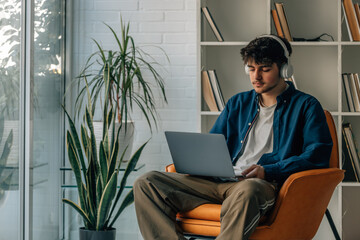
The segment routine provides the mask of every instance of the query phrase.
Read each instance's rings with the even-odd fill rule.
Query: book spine
[[[354,103],[354,107],[356,112],[360,112],[360,103],[355,81],[354,76],[351,72],[348,76],[349,80],[352,98],[352,99]]]
[[[351,94],[349,82],[348,78],[348,74],[347,73],[343,73],[342,76],[343,83],[345,92],[345,94],[348,106],[350,112],[355,112],[353,100]]]
[[[346,170],[344,181],[355,181],[359,182],[359,176],[356,169],[353,158],[352,159],[350,148],[348,142],[346,138],[346,134],[343,127],[342,133],[343,151],[343,164],[342,169]]]
[[[284,38],[284,36],[282,28],[279,20],[278,15],[275,9],[272,9],[271,12],[272,16],[276,31],[277,31],[277,35],[280,37]]]
[[[212,111],[219,111],[219,109],[217,107],[213,92],[210,84],[210,80],[207,71],[203,70],[205,71],[202,71],[202,94],[205,101],[211,112]]]
[[[291,41],[293,41],[292,36],[291,38],[290,30],[289,28],[287,19],[285,13],[283,3],[275,3],[275,7],[278,14],[279,19],[284,33],[285,38],[290,42]]]
[[[343,4],[345,12],[345,13],[352,37],[353,41],[360,41],[360,29],[358,21],[356,17],[356,15],[354,7],[352,0],[343,0]]]
[[[343,128],[345,132],[346,138],[346,139],[348,142],[348,143],[352,158],[353,158],[354,164],[356,168],[358,175],[360,175],[360,165],[359,158],[356,147],[356,143],[354,137],[352,133],[352,129],[350,124],[349,124]]]
[[[225,106],[224,107],[224,102],[222,94],[220,88],[218,80],[216,75],[215,70],[208,70],[208,74],[209,74],[210,81],[215,97],[217,104],[218,107],[221,112],[223,110]]]
[[[224,39],[217,26],[208,8],[209,7],[204,7],[203,6],[202,11],[206,19],[218,41],[223,42],[224,40]]]

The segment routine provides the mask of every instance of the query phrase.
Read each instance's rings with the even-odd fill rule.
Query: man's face
[[[262,64],[257,65],[254,61],[250,61],[246,64],[249,68],[249,73],[251,82],[256,92],[260,94],[263,93],[268,93],[275,88],[278,87],[281,82],[279,71],[279,69],[276,63],[272,63],[272,65]]]

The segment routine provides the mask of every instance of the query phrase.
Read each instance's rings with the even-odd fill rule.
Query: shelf
[[[146,165],[144,164],[141,164],[137,165],[133,171],[135,172],[140,170],[141,169]],[[127,161],[126,163],[122,163],[120,167],[120,171],[125,171],[127,165]],[[72,171],[72,168],[70,167],[60,167],[60,171]]]
[[[217,116],[221,114],[221,112],[217,112],[205,111],[201,111],[201,115],[208,116]]]
[[[205,42],[201,42],[200,45],[203,46],[245,46],[249,43],[247,42],[228,41],[222,42],[211,41],[207,41]]]
[[[358,182],[343,182],[342,181],[341,186],[348,187],[360,187],[360,183]]]
[[[341,115],[344,116],[360,116],[360,112],[342,112]]]

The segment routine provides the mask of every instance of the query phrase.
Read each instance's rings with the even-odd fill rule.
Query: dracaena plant
[[[85,110],[85,114],[79,133],[74,122],[65,110],[69,124],[69,130],[67,130],[66,139],[68,158],[75,177],[80,202],[76,203],[68,199],[63,199],[63,202],[68,204],[76,210],[80,214],[84,221],[85,229],[100,231],[104,230],[111,229],[116,220],[124,209],[134,201],[132,189],[126,196],[120,205],[119,199],[125,188],[127,178],[134,169],[137,163],[143,149],[147,143],[143,144],[133,155],[128,163],[122,178],[118,182],[120,166],[126,149],[122,154],[119,162],[116,161],[118,153],[119,145],[117,138],[109,137],[109,132],[112,131],[112,136],[115,136],[115,123],[116,108],[111,106],[105,101],[103,108],[103,134],[99,149],[96,145],[93,125],[92,104],[90,97],[89,89],[87,87],[88,97],[88,102]],[[110,82],[108,76],[104,76],[105,82],[105,95],[110,94],[107,90],[110,86]]]
[[[85,66],[74,82],[78,84],[79,92],[75,104],[78,114],[82,113],[83,100],[86,99],[86,86],[83,85],[85,79],[89,79],[89,87],[91,94],[91,98],[94,103],[98,102],[98,99],[105,101],[109,101],[109,105],[117,107],[117,121],[121,124],[126,122],[131,119],[130,114],[133,109],[133,105],[137,105],[145,117],[151,131],[152,129],[152,123],[157,124],[156,118],[155,97],[151,88],[157,87],[160,89],[161,97],[166,103],[167,101],[164,84],[164,80],[155,67],[160,67],[159,63],[152,57],[135,44],[133,38],[129,33],[130,23],[125,24],[121,19],[121,36],[119,37],[113,29],[109,25],[105,24],[113,34],[117,44],[117,50],[105,50],[94,38],[93,41],[97,44],[98,51],[90,55],[86,62]],[[106,97],[101,97],[105,81],[104,76],[108,77],[110,81],[110,85]],[[95,103],[91,109],[93,114],[95,110]],[[167,59],[167,55],[164,53]]]

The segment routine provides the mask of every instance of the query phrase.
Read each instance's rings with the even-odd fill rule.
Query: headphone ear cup
[[[280,73],[280,77],[286,79],[292,77],[293,73],[293,66],[290,64],[286,63],[281,66]]]
[[[249,68],[246,64],[245,66],[245,72],[248,76],[249,74]]]

